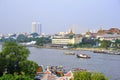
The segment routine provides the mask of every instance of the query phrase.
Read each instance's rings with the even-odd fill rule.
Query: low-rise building
[[[116,39],[120,39],[120,35],[118,34],[105,34],[103,35],[97,36],[98,39],[99,37],[101,41],[104,40],[115,41]]]
[[[80,35],[74,35],[73,38],[66,37],[62,38],[53,38],[52,40],[52,44],[53,44],[56,45],[54,44],[58,45],[62,45],[73,44],[77,44],[81,42],[82,40],[82,36]]]

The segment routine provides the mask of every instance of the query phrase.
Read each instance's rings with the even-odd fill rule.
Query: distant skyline
[[[32,22],[40,22],[41,25],[42,23],[42,32],[48,34],[54,34],[60,32],[65,32],[72,28],[75,33],[83,33],[89,30],[95,31],[100,29],[101,26],[104,29],[108,29],[113,27],[118,28],[120,29],[120,0],[0,0],[0,33],[6,34],[7,33],[27,32],[32,32]]]

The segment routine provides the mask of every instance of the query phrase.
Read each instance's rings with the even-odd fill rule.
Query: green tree
[[[9,73],[10,74],[14,74],[16,72],[19,74],[21,74],[21,70],[23,72],[25,72],[25,74],[32,75],[32,77],[35,73],[34,69],[37,69],[37,65],[38,66],[35,62],[29,61],[27,60],[27,56],[28,57],[30,53],[28,49],[27,49],[23,46],[21,46],[14,42],[6,42],[4,45],[3,43],[2,52],[0,52],[0,71],[1,75],[5,72]],[[31,67],[31,70],[27,72],[26,71],[27,67],[26,69],[26,64],[31,65],[34,65],[29,67]],[[26,63],[25,65],[24,63],[25,61]]]
[[[71,39],[75,36],[73,34],[69,34],[68,38],[69,37]]]
[[[36,43],[36,45],[40,46],[44,46],[43,45],[45,42],[44,38],[37,38]]]
[[[82,71],[78,71],[73,73],[74,79],[75,80],[108,80],[108,78],[101,73],[95,72]]]
[[[86,71],[79,72],[78,70],[78,72],[74,72],[74,80],[91,80],[91,73]]]
[[[100,38],[97,39],[95,39],[96,46],[99,47],[100,47],[100,41],[101,43]]]
[[[114,44],[116,45],[113,47],[117,48],[120,48],[120,39],[116,39]]]
[[[30,78],[30,77],[23,74],[20,75],[16,74],[11,75],[13,74],[4,74],[1,78],[0,76],[0,80],[35,80]]]
[[[35,68],[38,68],[38,64],[35,63],[35,62],[27,60],[26,60],[22,62],[20,66],[22,71],[23,72],[27,74],[25,75],[30,75],[31,73],[31,77],[34,77],[37,69]]]
[[[92,73],[91,78],[91,80],[108,80],[107,76],[106,78],[102,73],[93,72],[95,73]]]
[[[102,48],[106,48],[106,49],[110,47],[111,45],[111,41],[106,40],[102,40],[104,41],[101,41],[101,46]]]
[[[36,33],[29,34],[33,36],[34,39],[36,37],[39,36],[39,34],[35,32]]]
[[[41,46],[45,45],[43,44],[51,43],[51,39],[48,38],[50,37],[45,38],[47,37],[43,37],[39,38],[36,38],[36,45]]]
[[[21,34],[19,36],[18,34],[17,41],[20,42],[26,42],[27,41],[27,37],[25,35]]]
[[[81,48],[82,47],[94,47],[92,46],[96,45],[96,43],[95,39],[91,37],[91,38],[84,37],[82,40],[83,41],[79,44]]]

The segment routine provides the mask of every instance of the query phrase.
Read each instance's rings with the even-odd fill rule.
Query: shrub
[[[28,76],[24,75],[20,75],[14,74],[15,75],[9,74],[4,74],[4,75],[0,77],[0,80],[35,80],[33,79],[32,79]]]
[[[109,79],[105,77],[102,73],[98,73],[94,72],[93,74],[92,72],[91,79],[94,80],[107,80]]]
[[[74,72],[74,80],[91,80],[91,73],[86,71],[81,71],[83,72]]]
[[[86,71],[78,71],[73,73],[74,77],[74,80],[107,80],[109,79],[105,76],[103,75],[105,74],[94,72],[93,73]]]

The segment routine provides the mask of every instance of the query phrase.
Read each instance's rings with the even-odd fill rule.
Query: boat
[[[73,52],[64,52],[64,54],[69,55],[75,55],[75,53]]]
[[[75,55],[79,58],[89,58],[91,57],[86,54],[78,53],[80,54]]]
[[[97,50],[93,51],[93,53],[107,53],[105,51],[101,50]]]

